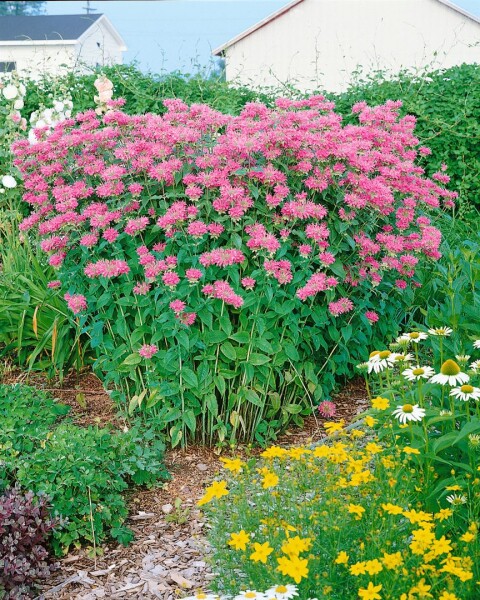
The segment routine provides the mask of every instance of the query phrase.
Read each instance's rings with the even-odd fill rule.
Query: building
[[[73,70],[84,71],[91,67],[122,63],[123,52],[127,49],[123,39],[105,15],[99,14],[78,14],[80,15],[0,16],[0,72],[16,70],[22,75],[48,74],[57,75]]]
[[[367,73],[379,70],[394,74],[403,69],[414,70],[445,68],[464,63],[480,63],[480,19],[446,0],[293,0],[281,9],[213,51],[214,55],[225,57],[227,81],[255,87],[279,86],[290,83],[303,90],[322,89],[335,92],[344,90],[355,72]]]

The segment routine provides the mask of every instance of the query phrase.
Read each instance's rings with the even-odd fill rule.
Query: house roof
[[[290,9],[304,1],[305,0],[293,0],[283,7],[252,26],[217,48],[213,50],[212,55],[220,55],[228,48],[274,20],[290,10]],[[437,0],[437,1],[476,22],[480,24],[480,17],[477,16],[465,10],[448,0]]]

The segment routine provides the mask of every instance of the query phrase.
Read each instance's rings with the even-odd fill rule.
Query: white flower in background
[[[258,592],[252,590],[248,590],[244,592],[243,592],[236,596],[235,596],[234,600],[266,600],[266,597],[264,593]]]
[[[107,110],[107,103],[112,99],[113,95],[113,84],[106,76],[102,75],[103,76],[98,76],[94,83],[94,86],[98,92],[98,96],[94,96],[94,102],[98,105],[96,109],[96,114],[101,114]]]
[[[417,366],[402,371],[402,375],[409,381],[417,381],[423,379],[428,379],[433,376],[435,372],[434,369],[428,366],[421,367]]]
[[[413,360],[413,355],[409,353],[406,354],[402,353],[392,353],[391,358],[393,363],[402,363],[409,362]]]
[[[480,340],[475,340],[473,343],[473,347],[477,349],[480,349]]]
[[[448,502],[452,505],[461,505],[466,503],[467,499],[465,495],[461,495],[453,494],[451,495],[446,497],[447,502]]]
[[[405,333],[400,336],[397,340],[398,343],[408,343],[406,342],[414,343],[418,343],[422,340],[424,340],[428,338],[428,337],[427,333],[414,331],[414,332]]]
[[[2,177],[1,181],[2,185],[6,188],[11,189],[15,188],[17,185],[17,183],[14,177],[10,175],[6,175]]]
[[[384,350],[382,351],[375,351],[370,354],[368,362],[368,373],[374,372],[379,373],[385,369],[389,368],[393,365],[394,361],[392,352],[388,350]]]
[[[476,401],[480,400],[480,388],[476,387],[466,384],[465,384],[460,387],[454,388],[451,390],[450,395],[459,399],[466,402],[471,399],[476,400]]]
[[[450,336],[453,332],[452,328],[446,327],[440,327],[436,328],[432,328],[428,330],[429,335],[444,337]]]
[[[465,365],[471,357],[469,356],[471,355],[455,355],[456,360],[461,364]]]
[[[2,91],[3,95],[7,100],[11,100],[15,99],[19,95],[19,91],[17,87],[13,84],[9,84],[4,87]]]
[[[193,596],[189,596],[189,597],[182,599],[185,600],[220,600],[220,596],[212,594],[208,594],[201,592],[199,592]]]
[[[462,372],[460,366],[453,360],[449,359],[443,363],[439,373],[433,376],[430,380],[431,383],[438,383],[442,385],[447,385],[453,386],[467,383],[469,380],[469,376],[465,373]]]
[[[469,368],[474,371],[480,371],[480,360],[477,360],[471,363]]]
[[[17,98],[19,99],[15,100],[13,107],[16,110],[21,110],[24,106],[24,102],[22,98]]]
[[[294,585],[287,584],[289,585],[278,585],[268,589],[265,593],[268,599],[272,598],[276,600],[289,600],[293,597],[298,596],[297,587]]]
[[[408,421],[421,421],[425,416],[425,410],[417,405],[405,404],[401,406],[397,406],[397,409],[394,410],[392,414],[397,418],[400,423],[404,424]]]

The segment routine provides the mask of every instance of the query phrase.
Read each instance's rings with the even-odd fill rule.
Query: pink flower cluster
[[[143,358],[149,359],[153,357],[158,351],[159,350],[157,346],[153,344],[149,345],[144,343],[138,351],[138,354]]]
[[[70,310],[75,314],[79,314],[87,309],[87,302],[85,296],[78,294],[72,295],[68,293],[65,293],[64,297]]]
[[[165,297],[166,307],[174,295],[188,304],[201,278],[203,294],[240,309],[243,303],[234,286],[250,290],[267,275],[271,285],[281,285],[301,302],[327,291],[331,314],[336,316],[351,310],[349,297],[335,298],[335,288],[342,283],[342,295],[360,293],[362,282],[376,287],[388,276],[402,290],[413,276],[419,258],[439,258],[440,232],[431,225],[430,214],[437,208],[450,207],[456,194],[445,189],[448,178],[442,169],[429,180],[414,159],[429,152],[414,135],[415,118],[399,118],[399,103],[390,101],[376,108],[359,102],[354,108],[360,122],[344,126],[332,103],[319,96],[297,101],[280,99],[272,110],[259,103],[249,103],[239,116],[228,116],[201,104],[189,106],[179,100],[166,100],[166,114],[127,115],[114,106],[103,117],[90,110],[58,124],[52,134],[32,146],[25,140],[14,143],[15,165],[24,176],[25,200],[33,211],[21,224],[22,232],[36,227],[51,265],[60,268],[59,279],[66,283],[69,267],[80,263],[88,280],[127,276],[135,296]],[[175,312],[182,321],[195,319],[183,311]]]

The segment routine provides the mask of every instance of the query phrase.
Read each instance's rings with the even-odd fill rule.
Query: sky
[[[154,0],[102,1],[91,0],[90,7],[100,13],[106,14],[125,41],[128,49],[124,56],[125,64],[136,60],[142,70],[160,73],[179,71],[192,74],[200,69],[208,70],[214,68],[211,51],[288,3],[290,0]],[[86,0],[77,1],[46,1],[47,14],[85,14]],[[480,0],[456,0],[458,5],[474,14],[480,16]]]

